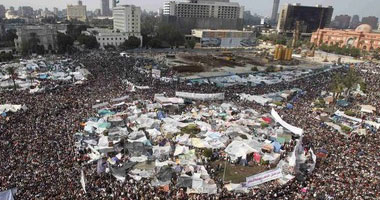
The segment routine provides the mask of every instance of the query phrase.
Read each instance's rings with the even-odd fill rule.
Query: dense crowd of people
[[[345,73],[345,68],[336,69],[302,79],[277,84],[252,87],[238,85],[222,88],[209,85],[200,85],[194,86],[179,82],[169,83],[153,81],[151,77],[139,72],[138,68],[148,65],[155,65],[154,60],[139,58],[124,58],[117,54],[94,52],[75,56],[71,59],[80,61],[92,74],[89,80],[80,85],[61,83],[50,81],[46,84],[61,85],[36,94],[28,94],[22,91],[1,91],[0,104],[8,103],[26,105],[28,109],[0,118],[0,191],[12,188],[18,189],[15,199],[177,199],[380,199],[379,181],[380,157],[377,148],[380,142],[379,133],[364,135],[352,134],[348,137],[322,125],[316,118],[316,113],[312,111],[311,103],[324,91],[328,91],[335,73]],[[164,93],[168,96],[174,96],[175,91],[206,93],[225,92],[226,100],[247,108],[252,108],[262,113],[270,113],[270,108],[254,103],[240,100],[238,93],[257,94],[264,94],[298,87],[307,93],[293,103],[295,108],[281,110],[280,113],[287,122],[303,129],[305,133],[303,141],[305,147],[311,147],[317,151],[323,149],[328,155],[324,158],[320,158],[313,173],[303,181],[294,179],[283,185],[279,185],[274,182],[268,182],[246,193],[229,192],[221,187],[217,195],[188,194],[181,188],[170,187],[168,192],[152,186],[148,180],[137,181],[129,179],[121,183],[108,174],[97,174],[94,167],[80,164],[82,157],[75,148],[73,134],[81,130],[80,123],[95,115],[92,105],[129,94],[131,99],[153,99],[154,93]],[[360,102],[375,106],[379,113],[380,107],[379,95],[380,88],[379,65],[368,63],[356,65],[356,69],[367,83],[367,96],[353,99],[353,104]],[[146,90],[141,90],[131,93],[123,82],[125,79],[137,85],[151,87]],[[82,189],[79,180],[82,168],[85,172],[87,181],[86,194]],[[222,180],[216,180],[219,185],[223,185]],[[374,119],[375,115],[367,117]]]

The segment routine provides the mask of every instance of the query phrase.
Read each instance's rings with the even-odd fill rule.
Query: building
[[[34,14],[33,9],[32,7],[28,6],[20,6],[18,10],[18,16],[21,17],[25,18],[29,18],[33,17]]]
[[[278,12],[280,2],[280,0],[274,0],[273,5],[271,19],[271,20],[274,24],[277,20],[278,14]]]
[[[101,15],[104,16],[111,16],[111,12],[109,4],[109,0],[101,0]]]
[[[352,29],[356,29],[357,27],[358,26],[359,26],[361,22],[360,23],[360,19],[359,15],[354,15],[352,18],[350,25],[351,30]]]
[[[140,36],[141,28],[141,14],[142,12],[140,7],[137,7],[133,5],[123,5],[113,8],[113,18],[114,30],[126,33],[132,33],[132,35]]]
[[[221,30],[199,29],[193,29],[192,32],[192,36],[197,39],[200,43],[202,48],[203,47],[209,47],[228,48],[251,47],[255,45],[255,40],[256,38],[254,32],[250,31],[228,30]]]
[[[240,6],[239,3],[231,2],[228,0],[189,0],[184,2],[169,1],[164,3],[163,14],[163,19],[167,22],[174,24],[183,32],[189,32],[193,29],[243,29],[243,19],[244,7]]]
[[[85,31],[85,34],[90,35],[92,35],[96,37],[97,41],[99,44],[99,48],[101,49],[105,49],[105,47],[109,46],[113,46],[117,47],[119,46],[127,40],[133,34],[129,33],[117,32],[113,30],[108,29],[96,28],[90,28]],[[140,35],[139,39],[142,40],[142,38]]]
[[[373,29],[377,29],[378,27],[378,18],[374,16],[370,16],[368,17],[363,17],[361,23],[362,24],[366,24],[370,25]]]
[[[51,25],[29,25],[25,26],[22,26],[17,28],[17,33],[18,38],[14,40],[15,44],[16,50],[21,53],[23,44],[29,42],[32,37],[34,37],[38,38],[39,42],[40,45],[44,46],[45,51],[55,51],[58,49],[57,42],[57,29],[55,26]]]
[[[0,5],[0,18],[4,18],[5,16],[6,10],[4,6],[5,5]]]
[[[117,5],[117,0],[112,0],[112,8],[116,7]]]
[[[311,42],[318,46],[320,46],[324,44],[329,46],[333,45],[337,45],[341,47],[350,46],[369,51],[374,50],[380,47],[380,33],[376,33],[372,32],[372,27],[367,24],[363,24],[359,26],[354,30],[338,30],[329,28],[321,29],[313,33],[311,38]]]
[[[82,4],[82,1],[78,1],[78,5],[67,5],[67,19],[70,20],[77,20],[85,22],[87,21],[87,15],[86,6]]]
[[[59,9],[55,7],[53,8],[53,12],[55,16],[59,16]]]
[[[332,21],[330,26],[333,28],[340,29],[346,29],[350,27],[351,20],[351,16],[347,15],[338,15],[340,16],[335,16],[335,17],[334,21]]]
[[[322,28],[328,27],[331,21],[333,12],[333,8],[331,6],[327,7],[322,7],[321,5],[313,6],[303,6],[300,4],[288,4],[283,6],[280,12],[280,16],[279,16],[277,28],[278,32],[293,32],[296,27],[296,22],[299,21],[300,23],[300,32],[303,33],[312,33],[312,32]]]

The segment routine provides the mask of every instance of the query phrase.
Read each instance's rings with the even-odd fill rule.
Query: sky
[[[314,5],[321,4],[325,6],[330,5],[334,7],[334,15],[346,14],[351,15],[357,14],[361,17],[364,16],[375,16],[380,17],[380,0],[281,0],[280,4],[293,3],[300,3],[303,5]],[[11,6],[17,7],[23,5],[31,6],[36,9],[39,8],[43,8],[48,7],[51,11],[53,7],[57,7],[61,9],[65,8],[67,4],[76,4],[77,0],[0,0],[0,4],[2,4],[7,8]],[[249,10],[253,13],[256,13],[263,16],[270,16],[273,4],[273,0],[230,0],[233,2],[239,2],[243,6],[245,6],[245,10]],[[157,11],[163,4],[163,2],[168,0],[120,0],[120,4],[134,4],[139,6],[143,9],[151,11]],[[83,0],[83,3],[87,6],[89,10],[94,10],[100,7],[100,0]]]

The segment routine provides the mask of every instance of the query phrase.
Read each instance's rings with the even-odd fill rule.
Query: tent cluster
[[[289,102],[286,107],[290,109],[294,107],[291,103],[295,102],[299,98],[306,93],[302,91],[303,90],[296,88],[294,88],[290,90],[286,90],[278,92],[271,93],[260,95],[256,95],[244,94],[246,93],[239,94],[241,100],[250,101],[248,102],[253,102],[253,101],[261,105],[268,105],[273,107],[282,105],[282,102]]]
[[[43,82],[48,80],[73,82],[76,84],[81,84],[88,79],[87,78],[91,73],[86,69],[78,65],[69,59],[59,59],[52,61],[45,58],[40,57],[39,59],[23,60],[17,63],[11,63],[0,66],[0,71],[4,72],[0,74],[0,88],[8,88],[13,86],[11,75],[7,73],[7,68],[15,68],[15,72],[18,77],[14,77],[16,85],[22,90],[27,90],[31,93],[39,92],[44,90],[41,85]]]
[[[120,181],[125,181],[126,177],[132,178],[136,180],[147,179],[151,180],[152,185],[161,187],[168,186],[174,178],[177,187],[186,188],[188,193],[199,193],[216,194],[217,186],[206,170],[204,160],[211,157],[226,160],[231,163],[249,167],[260,163],[275,164],[281,163],[280,167],[282,175],[275,178],[281,178],[285,184],[290,179],[292,171],[283,170],[296,161],[295,155],[280,163],[280,158],[282,154],[286,155],[285,144],[289,145],[296,142],[303,133],[302,129],[290,125],[283,121],[274,110],[269,114],[261,114],[251,109],[243,109],[229,103],[204,105],[192,105],[186,108],[179,104],[180,110],[173,112],[166,109],[165,103],[184,103],[177,98],[168,98],[161,95],[156,95],[156,102],[146,101],[134,101],[130,104],[125,101],[128,97],[123,97],[112,100],[116,104],[102,103],[92,106],[98,110],[98,115],[82,123],[83,131],[75,133],[76,145],[80,153],[86,154],[88,158],[87,162],[96,164],[98,173],[110,173]],[[212,152],[207,156],[205,152]]]

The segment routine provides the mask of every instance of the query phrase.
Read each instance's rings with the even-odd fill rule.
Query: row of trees
[[[332,45],[323,44],[320,46],[320,50],[330,53],[334,53],[336,54],[350,56],[355,57],[359,57],[361,56],[361,52],[360,49],[353,47],[347,46],[340,47],[338,44]]]
[[[365,85],[362,79],[358,74],[353,68],[350,68],[347,73],[342,74],[340,73],[334,75],[336,76],[333,77],[331,85],[330,84],[330,89],[333,94],[334,103],[335,102],[343,95],[349,98],[351,93],[356,87],[358,84],[363,85]]]

